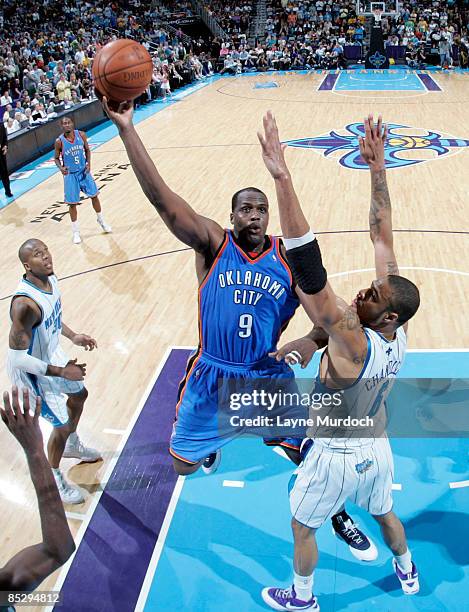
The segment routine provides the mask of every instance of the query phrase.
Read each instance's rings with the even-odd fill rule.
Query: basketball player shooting
[[[71,117],[66,116],[61,119],[60,124],[63,132],[55,142],[55,163],[64,177],[64,201],[69,207],[73,233],[73,243],[79,245],[82,241],[79,228],[77,208],[80,202],[80,192],[84,193],[86,197],[91,198],[93,208],[97,215],[97,221],[104,233],[111,233],[112,229],[105,221],[103,217],[98,188],[91,174],[91,151],[85,133],[74,128],[74,123]]]
[[[400,276],[393,246],[391,204],[386,179],[384,152],[386,133],[380,116],[375,127],[372,115],[365,119],[365,138],[360,139],[360,153],[369,166],[371,177],[370,236],[373,244],[377,279],[368,288],[360,290],[350,306],[336,295],[328,281],[318,243],[301,209],[284,156],[285,145],[281,145],[275,120],[270,111],[264,119],[264,134],[258,134],[266,167],[274,178],[287,257],[297,283],[300,300],[310,319],[329,335],[328,344],[321,359],[314,392],[328,392],[342,388],[347,407],[359,404],[366,414],[377,414],[384,409],[384,403],[402,363],[406,350],[408,321],[416,312],[420,303],[418,288],[409,280]],[[314,570],[319,560],[315,532],[335,510],[349,498],[373,515],[379,524],[384,540],[393,553],[393,568],[405,594],[416,594],[419,589],[418,572],[408,549],[403,525],[392,511],[392,487],[393,463],[389,440],[385,437],[358,438],[348,435],[340,438],[317,437],[293,477],[290,495],[294,541],[294,579],[291,588],[266,587],[262,593],[263,599],[272,608],[278,610],[320,610],[312,591]],[[355,385],[361,379],[375,379],[375,386]]]
[[[234,437],[220,435],[218,420],[220,380],[236,380],[248,384],[252,380],[281,378],[291,382],[292,391],[296,391],[293,372],[284,361],[280,362],[268,354],[275,351],[277,342],[299,304],[289,267],[285,260],[284,246],[277,238],[266,234],[269,217],[269,204],[265,193],[254,187],[242,189],[233,195],[230,219],[234,230],[225,230],[216,222],[196,213],[185,200],[171,190],[161,177],[137,133],[132,121],[132,103],[122,103],[117,112],[111,110],[104,97],[103,106],[110,119],[116,124],[137,178],[145,194],[171,232],[184,243],[193,248],[196,254],[196,272],[199,284],[199,347],[189,360],[185,377],[179,388],[174,428],[170,446],[175,471],[182,476],[193,473],[201,466],[205,473],[213,473],[220,462],[220,449]],[[331,516],[334,530],[356,558],[369,562],[376,557],[376,548],[366,535],[358,529],[343,507],[337,507],[337,516]],[[306,337],[292,347],[300,350],[297,360],[306,365],[318,347],[313,333],[311,337]],[[301,441],[294,438],[264,440],[266,444],[282,446],[296,464],[300,462],[299,446]]]

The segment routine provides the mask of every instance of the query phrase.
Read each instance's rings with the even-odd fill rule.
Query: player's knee
[[[315,529],[306,526],[300,523],[293,517],[291,521],[291,525],[294,537],[296,541],[306,540],[314,536]]]
[[[189,475],[193,473],[198,469],[200,464],[188,464],[180,460],[173,457],[173,467],[175,471],[178,475],[184,476]]]
[[[373,518],[382,526],[388,526],[392,524],[397,520],[398,520],[394,512],[390,511],[382,515],[373,515]]]

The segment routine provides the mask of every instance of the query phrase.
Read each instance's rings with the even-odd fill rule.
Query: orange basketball
[[[106,44],[96,55],[92,67],[92,71],[95,87],[100,94],[115,102],[122,102],[128,100],[132,100],[142,94],[151,82],[153,67],[152,60],[147,50],[140,44],[133,40],[127,39],[119,39]]]

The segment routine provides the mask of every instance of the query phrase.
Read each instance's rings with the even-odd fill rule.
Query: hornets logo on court
[[[407,126],[396,124],[388,124],[388,137],[385,147],[385,159],[387,168],[397,168],[429,161],[417,155],[412,159],[412,151],[434,151],[438,157],[448,154],[453,149],[463,147],[469,147],[469,140],[447,136],[430,130],[425,135],[413,135],[403,134],[402,130],[415,130]],[[358,138],[364,135],[364,128],[362,123],[351,123],[344,128],[348,134],[340,134],[334,131],[322,136],[292,140],[284,142],[289,146],[322,150],[325,157],[337,152],[343,152],[338,162],[344,167],[358,170],[369,169],[360,156]]]

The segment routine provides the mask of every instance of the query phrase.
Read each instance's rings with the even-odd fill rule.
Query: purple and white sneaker
[[[314,610],[319,612],[320,608],[314,595],[307,601],[298,599],[293,586],[285,589],[271,587],[267,587],[262,590],[262,597],[265,603],[274,610]]]
[[[402,572],[395,559],[393,558],[392,560],[394,571],[400,582],[404,594],[409,595],[413,595],[419,592],[419,578],[417,569],[414,563],[412,561],[412,571],[406,574],[407,573]]]

